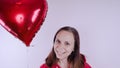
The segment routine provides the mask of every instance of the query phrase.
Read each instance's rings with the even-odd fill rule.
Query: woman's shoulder
[[[50,68],[48,65],[44,63],[44,64],[41,65],[40,68]],[[57,64],[53,64],[52,67],[53,68],[59,68],[61,67]]]
[[[81,54],[80,54],[82,58],[84,61],[84,68],[93,68],[86,62],[86,58],[85,55]]]
[[[91,68],[91,67],[86,61],[84,67],[85,68]]]
[[[50,68],[46,65],[48,64],[45,64],[45,63],[41,65],[40,68]]]

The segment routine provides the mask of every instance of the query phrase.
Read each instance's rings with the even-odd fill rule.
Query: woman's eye
[[[65,42],[65,45],[70,45],[70,43],[69,42]]]
[[[56,40],[56,43],[60,43],[60,40]]]

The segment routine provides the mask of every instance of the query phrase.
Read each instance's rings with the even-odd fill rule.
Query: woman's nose
[[[56,49],[60,52],[64,52],[65,51],[64,46],[60,46]]]
[[[58,46],[59,49],[63,49],[64,47],[65,46],[61,44],[59,45]]]

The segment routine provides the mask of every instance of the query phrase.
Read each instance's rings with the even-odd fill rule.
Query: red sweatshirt
[[[87,63],[85,61],[85,65],[84,68],[91,68],[91,66]],[[51,67],[54,68],[62,68],[57,64],[55,64]],[[45,64],[44,64],[39,67],[41,68],[50,68]]]
[[[84,55],[82,54],[80,54],[84,60],[85,66],[84,64],[84,68],[92,68],[86,61],[86,59]],[[61,68],[58,64],[54,64],[53,66],[52,64],[52,68]],[[39,67],[41,68],[50,68],[45,64],[44,64]]]

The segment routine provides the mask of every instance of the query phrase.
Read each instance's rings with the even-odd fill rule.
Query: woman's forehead
[[[58,39],[64,40],[73,41],[74,39],[73,33],[68,31],[63,30],[59,32],[56,37]]]

